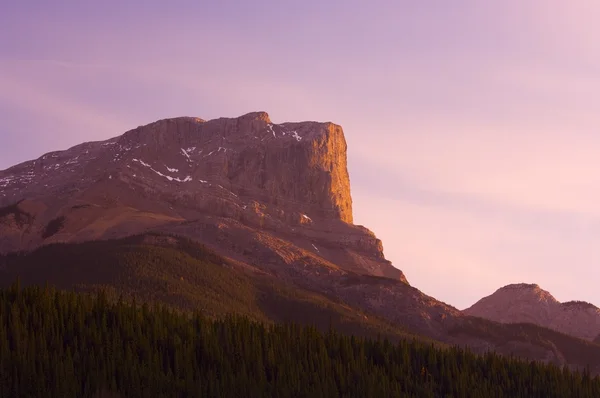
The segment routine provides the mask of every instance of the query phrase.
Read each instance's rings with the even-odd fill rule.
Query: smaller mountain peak
[[[518,283],[516,284],[510,284],[503,287],[497,290],[541,290],[540,286],[537,284]]]
[[[520,284],[511,284],[499,289],[493,294],[483,298],[470,307],[464,310],[464,314],[483,318],[503,323],[532,323],[580,338],[588,340],[600,339],[600,309],[589,303],[581,301],[572,301],[561,303],[547,291],[542,289],[536,284],[518,283]]]
[[[495,294],[504,294],[517,295],[521,297],[534,297],[538,300],[543,301],[548,301],[558,303],[558,301],[547,291],[541,288],[538,284],[532,283],[531,284],[525,283],[520,283],[516,284],[510,284],[503,287],[497,290]]]

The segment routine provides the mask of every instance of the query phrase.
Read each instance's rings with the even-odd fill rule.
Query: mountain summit
[[[34,248],[45,243],[115,238],[152,230],[182,234],[225,249],[231,256],[246,260],[265,262],[305,263],[336,264],[352,272],[389,277],[406,281],[402,273],[384,258],[381,241],[368,229],[352,224],[352,205],[346,155],[346,143],[342,128],[332,123],[309,122],[273,124],[266,112],[253,112],[237,118],[223,118],[207,121],[192,116],[161,120],[129,131],[118,137],[101,142],[87,142],[64,151],[50,153],[0,172],[0,206],[6,207],[0,215],[0,252]]]
[[[501,288],[491,295],[483,298],[469,308],[463,311],[467,315],[475,316],[503,323],[532,323],[588,340],[593,340],[600,336],[600,309],[589,303],[578,301],[573,301],[562,303],[555,299],[549,292],[542,289],[536,284],[512,284]]]

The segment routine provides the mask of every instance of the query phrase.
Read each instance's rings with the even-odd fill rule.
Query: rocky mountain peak
[[[261,111],[257,111],[253,112],[250,112],[246,114],[239,117],[238,119],[239,119],[243,121],[247,120],[250,121],[262,121],[268,124],[272,123],[270,119],[270,117],[267,112]]]
[[[571,335],[589,340],[596,338],[600,332],[600,309],[589,303],[578,301],[573,301],[561,303],[548,292],[536,284],[512,284],[501,288],[491,295],[483,298],[469,308],[464,310],[463,313],[504,323],[516,323],[527,322],[550,328]]]
[[[252,112],[236,118],[221,118],[206,121],[195,117],[182,117],[159,120],[126,132],[120,136],[105,141],[84,143],[63,151],[51,153],[0,172],[0,207],[14,205],[25,199],[35,204],[36,213],[28,213],[34,225],[17,226],[6,217],[7,230],[0,251],[28,248],[50,242],[118,237],[157,228],[196,237],[203,234],[205,240],[217,236],[206,232],[218,224],[218,231],[245,230],[228,238],[235,243],[236,250],[243,250],[244,245],[255,245],[258,239],[285,262],[304,257],[322,259],[328,264],[340,264],[353,271],[405,280],[403,274],[384,259],[381,243],[369,229],[353,225],[351,192],[347,164],[347,145],[341,126],[328,122],[301,122],[273,123],[266,112]],[[49,222],[59,219],[61,228],[51,234],[43,233]],[[17,214],[23,210],[17,205]]]
[[[538,284],[532,283],[534,284],[522,283],[519,283],[515,284],[510,284],[500,288],[499,290],[539,290],[540,288]]]
[[[541,289],[539,285],[537,284],[517,283],[519,284],[509,284],[497,290],[492,296],[502,297],[512,301],[534,300],[555,303],[559,303],[548,291]]]
[[[147,178],[153,173],[173,183],[186,182],[185,190],[194,192],[201,188],[202,181],[210,181],[226,187],[235,195],[252,197],[262,202],[318,218],[338,220],[352,224],[352,205],[346,155],[346,141],[341,127],[330,123],[309,122],[273,124],[266,112],[252,112],[237,118],[223,118],[206,121],[191,116],[160,120],[129,131],[119,137],[102,142],[83,144],[65,151],[45,155],[35,161],[25,163],[0,174],[0,200],[8,204],[27,196],[36,176],[51,182],[60,171],[77,172],[90,165],[86,178],[100,177],[98,172],[102,171],[110,177],[112,170],[119,176],[126,174],[125,179]],[[53,184],[44,184],[51,189]]]

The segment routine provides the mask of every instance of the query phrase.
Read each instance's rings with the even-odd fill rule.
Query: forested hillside
[[[121,294],[128,303],[135,297],[139,305],[158,303],[186,312],[199,312],[210,319],[221,319],[228,315],[235,315],[266,324],[293,322],[304,325],[313,325],[322,332],[332,328],[343,334],[374,338],[381,336],[395,342],[404,339],[416,339],[428,343],[434,341],[399,322],[395,323],[354,307],[333,297],[296,287],[278,278],[271,277],[251,268],[244,267],[208,249],[203,245],[183,237],[159,234],[146,234],[122,239],[76,243],[47,245],[31,252],[21,252],[0,255],[0,287],[7,287],[19,277],[23,286],[50,284],[61,289],[91,292],[103,291],[111,301],[116,301]],[[443,342],[435,342],[438,347],[455,344],[471,346],[478,354],[490,349],[506,356],[551,361],[547,353],[555,354],[554,364],[568,363],[572,369],[590,367],[592,374],[600,374],[600,345],[533,325],[504,325],[478,318],[464,317],[448,325],[447,337]]]
[[[73,244],[55,244],[42,247],[32,252],[18,252],[0,256],[0,287],[7,287],[19,277],[23,286],[34,285],[42,286],[48,283],[59,288],[84,292],[105,291],[113,301],[122,294],[129,302],[134,297],[141,303],[160,303],[185,311],[198,311],[210,318],[219,318],[229,314],[241,315],[260,322],[293,322],[316,325],[322,331],[332,327],[341,332],[368,337],[381,335],[394,339],[416,337],[404,328],[369,314],[364,313],[329,297],[301,289],[272,278],[234,266],[230,261],[198,243],[182,237],[153,234],[146,234],[122,239],[86,242]]]
[[[553,366],[501,357],[495,354],[478,356],[458,348],[444,349],[414,341],[403,340],[396,344],[380,339],[364,339],[342,335],[334,331],[323,333],[312,327],[284,324],[267,326],[242,318],[210,320],[200,315],[187,315],[159,306],[128,304],[120,300],[113,302],[103,292],[92,296],[40,287],[21,288],[15,285],[0,292],[0,396],[5,397],[155,397],[341,397],[600,397],[600,378],[590,378],[589,372],[575,373]]]

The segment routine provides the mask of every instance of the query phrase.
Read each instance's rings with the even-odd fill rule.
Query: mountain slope
[[[521,323],[526,322],[550,328],[573,336],[592,341],[600,335],[600,309],[590,303],[574,301],[561,303],[548,292],[542,289],[536,284],[513,284],[499,289],[493,294],[482,299],[463,312],[468,315],[476,316],[504,323]]]
[[[347,333],[374,337],[381,334],[393,339],[416,336],[395,325],[371,315],[367,316],[362,312],[322,295],[279,282],[259,271],[225,258],[197,243],[181,237],[153,234],[146,234],[116,240],[96,241],[73,244],[54,244],[42,247],[30,253],[14,253],[0,256],[0,287],[7,287],[18,279],[25,285],[43,285],[47,283],[62,289],[75,289],[85,292],[103,290],[116,298],[122,295],[129,300],[135,299],[150,303],[161,303],[186,311],[198,311],[209,317],[220,318],[228,314],[238,314],[260,322],[296,322],[315,325],[324,330],[332,326]]]
[[[589,366],[594,373],[600,372],[600,345],[595,344],[533,325],[503,324],[444,311],[442,304],[401,282],[384,278],[357,275],[347,276],[338,281],[329,278],[329,292],[319,292],[289,284],[259,269],[222,256],[189,239],[170,235],[146,234],[121,239],[70,244],[52,244],[28,253],[14,253],[0,256],[0,286],[6,287],[19,278],[24,285],[49,283],[63,289],[74,289],[85,292],[106,291],[115,299],[122,295],[130,302],[134,296],[138,302],[163,303],[183,311],[196,311],[217,319],[233,313],[261,322],[292,322],[316,326],[323,331],[333,327],[340,332],[368,337],[384,336],[395,341],[406,338],[435,342],[440,346],[451,344],[467,345],[480,354],[493,349],[499,353],[544,361],[579,369]],[[436,319],[436,310],[441,315]]]
[[[236,236],[233,242],[246,241],[256,246],[252,260],[260,262],[289,262],[304,258],[325,266],[333,264],[349,271],[395,278],[406,282],[405,275],[384,258],[381,241],[368,229],[352,224],[352,202],[346,162],[346,143],[341,127],[331,123],[310,122],[273,124],[265,112],[255,112],[237,118],[206,121],[187,117],[162,120],[135,129],[108,141],[84,143],[64,151],[50,153],[0,172],[0,206],[18,206],[18,214],[27,215],[17,220],[11,213],[0,218],[0,252],[34,248],[49,243],[115,238],[157,229],[198,238],[208,230],[219,231],[232,230]],[[220,250],[236,250],[227,241]],[[284,237],[286,245],[270,237]]]

